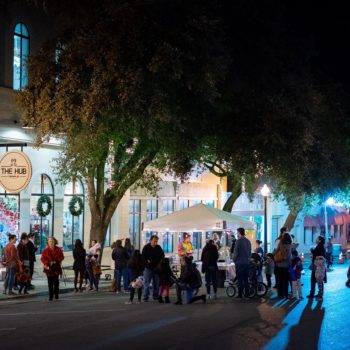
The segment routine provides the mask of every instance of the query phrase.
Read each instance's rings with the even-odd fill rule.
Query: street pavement
[[[127,305],[128,295],[108,292],[110,281],[101,281],[101,291],[74,293],[71,282],[61,283],[62,293],[59,300],[48,302],[46,281],[42,279],[33,281],[38,287],[28,296],[11,297],[0,295],[0,349],[38,349],[41,345],[50,350],[63,349],[84,349],[89,350],[106,349],[208,349],[253,350],[257,349],[272,350],[295,349],[302,350],[325,349],[338,350],[349,349],[347,335],[349,331],[348,321],[350,289],[345,287],[347,265],[336,265],[334,271],[328,273],[328,282],[325,286],[325,296],[323,302],[305,299],[298,301],[278,300],[275,293],[261,299],[241,300],[228,298],[222,288],[218,300],[210,300],[204,305],[200,302],[195,304],[178,306],[151,301],[147,303]],[[310,271],[303,276],[303,291],[305,297],[309,291]],[[175,299],[173,294],[171,298],[174,303]]]

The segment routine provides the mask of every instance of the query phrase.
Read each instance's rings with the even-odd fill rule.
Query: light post
[[[334,204],[334,199],[331,197],[327,199],[324,204],[324,208],[325,224],[325,239],[327,242],[328,234],[328,222],[327,209],[327,205],[331,206],[332,205]]]
[[[265,183],[261,190],[261,194],[264,198],[264,254],[267,254],[267,198],[270,192],[270,190],[269,188]]]

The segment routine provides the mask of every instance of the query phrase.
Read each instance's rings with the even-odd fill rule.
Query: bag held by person
[[[278,249],[275,254],[274,257],[275,262],[277,263],[284,262],[282,261],[286,260],[286,251],[283,249]]]

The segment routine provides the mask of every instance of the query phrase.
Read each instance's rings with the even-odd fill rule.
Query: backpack
[[[191,284],[191,288],[196,289],[200,288],[202,285],[202,278],[201,274],[197,268],[195,266],[193,269],[193,274]]]
[[[282,262],[286,260],[286,253],[285,249],[281,248],[279,248],[276,252],[274,256],[274,259],[276,263],[278,263]]]

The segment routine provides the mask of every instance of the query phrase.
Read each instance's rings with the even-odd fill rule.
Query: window
[[[162,239],[162,248],[165,254],[166,253],[172,253],[173,251],[173,233],[169,232],[167,232],[163,234]]]
[[[337,238],[338,234],[338,225],[335,225],[333,226],[334,230],[334,238]],[[330,233],[332,231],[329,231],[329,235]]]
[[[19,23],[15,26],[14,35],[14,43],[13,66],[13,89],[18,90],[22,89],[27,85],[28,81],[27,67],[26,66],[29,53],[29,36],[28,31],[26,27],[23,23]]]
[[[174,212],[174,200],[168,199],[167,200],[163,200],[163,209],[164,215],[168,215]]]
[[[78,196],[84,204],[84,189],[82,184],[79,180],[67,184],[65,188],[64,200],[63,207],[63,247],[65,251],[73,250],[76,240],[79,239],[83,242],[84,234],[84,210],[80,216],[73,216],[70,211],[69,208],[70,201],[72,200],[73,196]]]
[[[202,203],[206,205],[211,207],[215,207],[215,201],[213,200],[203,200]]]
[[[147,208],[146,210],[147,214],[146,217],[147,221],[149,221],[157,218],[158,216],[158,201],[155,199],[151,199],[153,200],[147,200],[147,205],[146,203]]]
[[[184,209],[189,207],[189,200],[188,200],[183,199],[179,201],[179,206],[180,210]]]
[[[316,238],[318,237],[317,227],[313,226],[312,229],[312,242],[316,242]],[[322,229],[324,233],[324,226],[321,226],[321,235],[322,233]]]
[[[18,234],[19,230],[19,208],[20,198],[19,194],[8,193],[0,186],[0,248],[5,246],[8,242],[8,234],[13,233]]]
[[[42,174],[37,178],[32,180],[32,192],[30,202],[30,232],[35,234],[35,243],[39,248],[40,254],[46,246],[46,241],[48,237],[53,235],[54,215],[54,194],[53,185],[51,179],[46,174]],[[39,216],[37,210],[37,204],[40,197],[42,194],[48,195],[50,198],[52,206],[50,213],[46,216]],[[46,210],[47,206],[44,204],[42,209]]]
[[[141,201],[139,200],[129,200],[129,236],[133,245],[136,247],[140,247],[140,229],[141,207]]]
[[[340,238],[343,236],[344,226],[342,223],[339,228],[339,232]]]

